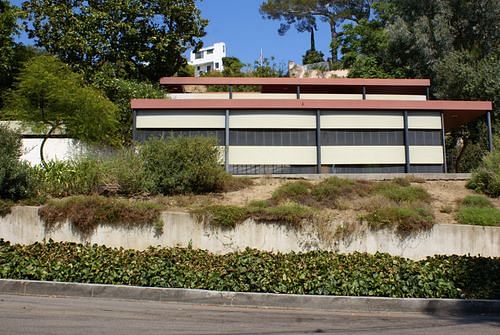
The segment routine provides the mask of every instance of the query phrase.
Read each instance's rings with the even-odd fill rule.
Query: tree
[[[340,45],[339,37],[341,36],[339,29],[346,20],[357,22],[363,18],[367,19],[370,15],[370,11],[372,0],[266,0],[260,7],[261,14],[266,18],[276,20],[285,21],[285,26],[295,23],[307,22],[308,18],[317,18],[329,24],[330,28],[331,41],[330,46],[332,62],[339,62],[338,49]]]
[[[224,77],[241,77],[245,75],[242,71],[242,70],[245,66],[245,64],[240,61],[241,60],[236,57],[225,57],[222,59],[224,68],[222,72],[222,73]]]
[[[113,66],[118,76],[122,78],[157,81],[160,77],[173,75],[186,62],[183,53],[189,48],[197,48],[201,46],[199,38],[205,35],[204,29],[208,22],[202,18],[194,0],[166,0],[144,1],[133,0],[129,1],[113,0],[102,1],[52,0],[33,0],[22,4],[28,15],[25,28],[30,38],[34,38],[38,46],[43,47],[50,53],[57,55],[60,59],[77,70],[83,70],[87,75],[101,69],[104,65]]]
[[[44,146],[48,138],[56,131],[61,131],[70,137],[92,144],[117,144],[115,138],[117,122],[117,107],[99,92],[93,88],[84,85],[82,77],[74,72],[64,63],[52,56],[39,56],[28,62],[18,77],[14,89],[6,95],[7,116],[12,119],[21,121],[44,132],[44,138],[41,144],[40,153],[42,163],[46,166],[43,153]]]
[[[0,0],[0,73],[6,73],[9,69],[9,65],[11,61],[14,54],[13,50],[15,44],[13,39],[14,35],[17,31],[17,25],[16,21],[18,16],[18,14],[14,7],[11,6],[8,1]]]

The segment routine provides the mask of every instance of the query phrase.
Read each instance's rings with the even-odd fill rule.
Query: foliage
[[[316,17],[328,23],[330,27],[331,41],[330,46],[332,62],[338,62],[338,50],[340,43],[339,38],[341,34],[339,29],[346,20],[357,22],[362,19],[368,18],[370,14],[371,1],[361,0],[355,1],[339,0],[335,1],[321,0],[266,0],[260,7],[260,11],[263,16],[268,19],[278,20],[283,22],[280,28],[280,32],[286,32],[291,24],[296,24],[299,31],[308,31],[313,32],[315,28]]]
[[[4,126],[0,125],[0,199],[18,200],[33,196],[36,187],[30,167],[27,163],[20,161],[22,144],[21,146],[21,138],[18,134]]]
[[[302,59],[302,63],[305,65],[308,64],[312,64],[322,62],[324,61],[324,54],[320,51],[309,49],[305,54]]]
[[[496,150],[492,152],[483,158],[482,162],[478,169],[473,171],[471,179],[467,185],[470,188],[484,193],[489,196],[494,197],[500,197],[500,152],[497,148]]]
[[[376,188],[376,193],[380,194],[391,200],[392,200],[398,203],[419,201],[428,202],[430,201],[430,194],[426,190],[421,187],[417,186],[402,186],[397,184],[393,182],[387,182],[383,183],[379,183]]]
[[[111,72],[102,71],[95,74],[91,80],[94,87],[102,91],[106,96],[110,100],[118,107],[118,134],[115,136],[120,143],[126,145],[130,145],[132,141],[132,113],[130,107],[130,100],[143,98],[154,99],[158,99],[165,98],[165,92],[159,87],[148,82],[142,82],[135,80],[118,78]]]
[[[101,2],[36,0],[23,3],[23,7],[28,15],[25,27],[29,37],[35,39],[37,45],[58,56],[63,61],[88,74],[98,71],[105,65],[114,67],[118,77],[143,80],[148,79],[155,82],[162,76],[172,76],[185,62],[183,55],[189,47],[199,48],[201,44],[199,38],[205,35],[204,29],[208,22],[202,18],[194,0],[184,0],[128,1],[110,0]]]
[[[11,209],[13,205],[12,201],[0,199],[0,218],[5,216],[11,213]]]
[[[483,196],[479,195],[468,195],[461,201],[461,205],[465,207],[470,207],[487,208],[491,208],[494,206],[493,205],[489,199]]]
[[[463,224],[487,226],[500,226],[500,210],[496,209],[488,198],[480,195],[469,195],[461,201],[459,210],[456,216],[459,223]]]
[[[107,143],[114,144],[112,135],[115,131],[116,125],[116,106],[95,89],[85,86],[81,76],[71,71],[68,66],[52,56],[39,56],[28,62],[21,72],[14,89],[6,97],[7,113],[10,117],[24,122],[32,126],[37,127],[45,133],[40,149],[41,158],[44,165],[43,149],[46,141],[50,135],[56,131],[63,131],[68,136],[89,143]]]
[[[414,233],[432,228],[434,221],[433,213],[426,207],[401,207],[380,207],[365,215],[360,216],[360,219],[367,222],[370,227],[375,230],[390,227],[395,227],[396,231],[400,236],[405,237]]]
[[[13,48],[15,44],[13,39],[15,34],[17,33],[17,25],[16,21],[19,13],[17,11],[14,7],[10,5],[9,1],[0,0],[0,73],[6,73],[9,69],[9,65],[12,61],[14,54]]]
[[[82,245],[71,243],[36,243],[28,246],[14,245],[0,240],[0,278],[70,282],[135,285],[140,286],[203,289],[227,291],[351,296],[378,296],[408,298],[457,298],[498,299],[500,295],[498,276],[500,269],[500,260],[496,258],[461,256],[437,256],[418,261],[377,253],[373,255],[365,253],[341,254],[324,251],[281,254],[248,249],[244,251],[222,255],[211,254],[202,250],[171,248],[153,248],[143,251],[116,249],[94,245]]]
[[[457,221],[462,224],[474,225],[487,226],[500,226],[500,210],[495,208],[487,207],[463,207],[458,210],[457,216]]]
[[[213,205],[192,211],[197,216],[199,220],[207,223],[214,226],[224,228],[235,228],[237,224],[242,223],[247,217],[247,213],[246,209],[241,207],[228,205]]]
[[[157,226],[160,221],[160,214],[161,206],[155,203],[144,201],[136,201],[98,196],[76,196],[59,200],[52,200],[47,204],[39,209],[38,213],[48,229],[53,229],[59,224],[69,221],[74,229],[79,232],[82,236],[87,236],[93,233],[98,225],[111,225],[129,227],[141,227],[147,225]]]
[[[144,162],[144,166],[146,173],[150,175],[155,186],[155,192],[163,194],[194,193],[202,193],[218,191],[223,189],[226,173],[223,169],[220,163],[220,151],[215,138],[198,137],[190,138],[177,137],[168,140],[156,139],[150,139],[140,146],[140,154]]]

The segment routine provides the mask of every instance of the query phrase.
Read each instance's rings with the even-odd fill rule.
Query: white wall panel
[[[316,118],[314,114],[306,111],[284,111],[274,110],[272,111],[267,111],[263,112],[259,111],[231,111],[229,123],[230,128],[262,128],[267,129],[271,128],[292,129],[307,129],[316,128]]]
[[[443,164],[443,146],[410,146],[410,160],[411,164]]]
[[[321,149],[322,154],[321,158],[322,160],[322,164],[405,164],[405,150],[404,146],[323,146]]]
[[[397,95],[377,94],[367,94],[366,96],[366,100],[395,100],[416,101],[423,101],[427,100],[427,99],[426,95]]]
[[[300,98],[304,100],[362,100],[362,94],[300,94]]]
[[[144,112],[140,111],[137,115],[136,124],[136,128],[166,128],[170,129],[175,128],[207,128],[211,129],[216,128],[225,128],[225,116],[224,112],[208,111],[171,111],[149,112]]]
[[[257,93],[233,92],[233,99],[237,100],[242,99],[264,100],[275,99],[281,99],[290,100],[297,99],[297,98],[296,94],[289,94],[275,93],[277,94],[269,93]]]
[[[350,112],[346,111],[344,112],[340,111],[338,112],[322,112],[321,119],[321,128],[330,129],[388,129],[402,129],[404,126],[402,113],[396,112]]]
[[[290,164],[295,165],[316,165],[316,147],[282,146],[229,146],[229,164],[235,165],[239,164],[256,165]]]
[[[410,112],[408,117],[408,121],[409,129],[441,129],[441,116],[439,112]]]
[[[225,92],[216,92],[212,93],[169,93],[168,97],[172,100],[188,100],[209,99],[229,99],[229,93]]]

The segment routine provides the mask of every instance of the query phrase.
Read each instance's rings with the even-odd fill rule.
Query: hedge
[[[159,287],[193,288],[226,291],[329,295],[444,298],[471,298],[500,299],[500,282],[497,277],[500,272],[500,258],[489,258],[462,256],[437,256],[418,261],[378,253],[373,255],[364,253],[340,254],[324,251],[313,251],[305,253],[270,253],[250,249],[224,255],[216,255],[200,250],[173,248],[151,248],[145,251],[140,251],[108,248],[103,246],[48,242],[24,246],[11,244],[0,239],[0,278],[128,285]]]

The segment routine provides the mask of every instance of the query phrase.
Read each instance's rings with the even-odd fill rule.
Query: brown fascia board
[[[160,85],[167,86],[198,85],[257,85],[264,86],[268,85],[287,86],[341,86],[400,86],[423,87],[430,87],[430,79],[384,79],[362,78],[272,78],[250,77],[164,77],[160,79]]]
[[[186,109],[184,110],[209,109],[229,110],[240,109],[248,110],[255,109],[286,109],[339,110],[370,110],[374,111],[395,110],[422,111],[438,111],[443,112],[445,128],[448,131],[474,120],[492,110],[492,103],[488,101],[441,101],[437,100],[425,101],[408,101],[392,100],[388,101],[376,100],[260,100],[228,100],[178,100],[156,99],[133,99],[131,102],[131,108],[135,110],[157,110]]]
[[[485,111],[492,110],[492,103],[488,101],[448,101],[440,100],[418,101],[396,100],[292,100],[268,99],[270,100],[240,99],[236,100],[226,99],[217,100],[211,99],[199,99],[195,100],[183,99],[176,100],[160,99],[134,99],[130,101],[132,109],[140,110],[169,109],[321,109],[325,110],[329,109],[374,110],[418,110],[461,111],[476,110]]]

